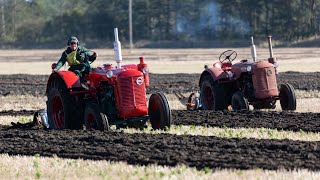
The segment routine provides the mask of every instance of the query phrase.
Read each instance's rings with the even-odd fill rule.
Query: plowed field
[[[28,94],[37,96],[41,96],[45,94],[46,84],[48,77],[47,75],[28,75],[23,74],[19,75],[0,75],[0,95],[23,95]],[[198,86],[198,82],[201,74],[150,74],[150,79],[151,85],[147,88],[147,93],[153,93],[157,91],[161,91],[165,93],[184,92],[191,92],[199,89]],[[309,73],[291,72],[287,72],[285,73],[280,73],[278,77],[280,83],[284,82],[288,82],[292,84],[295,89],[306,90],[320,90],[320,72]]]
[[[145,133],[131,134],[116,132],[110,132],[75,130],[58,130],[20,129],[15,129],[0,125],[0,153],[7,153],[11,155],[32,155],[51,156],[56,155],[63,158],[79,158],[97,160],[126,161],[130,164],[137,164],[144,165],[155,164],[171,166],[182,164],[200,169],[207,168],[227,168],[250,169],[260,168],[265,169],[299,169],[303,168],[316,171],[320,171],[320,142],[309,142],[288,140],[252,139],[231,139],[208,136],[175,135],[165,134],[149,134]],[[255,111],[241,111],[237,112],[221,111],[186,111],[172,110],[173,124],[178,125],[189,125],[236,128],[240,127],[249,128],[265,128],[296,131],[320,132],[320,113],[269,112]],[[0,75],[0,95],[25,95],[44,96],[48,76],[40,75]],[[198,81],[200,74],[150,74],[151,85],[147,90],[148,94],[158,91],[170,94],[177,92],[190,92],[198,89]],[[290,82],[296,89],[305,90],[320,90],[320,73],[310,73],[288,72],[279,74],[279,82]],[[0,116],[31,116],[34,111],[26,110],[18,111],[13,110],[9,111],[1,111]]]
[[[252,111],[240,111],[236,112],[232,111],[200,111],[172,110],[173,124],[178,125],[192,125],[212,127],[218,127],[241,128],[267,128],[280,130],[297,131],[316,132],[320,132],[320,113],[307,113],[285,112],[274,112]],[[10,110],[8,111],[0,111],[0,116],[29,116],[35,112],[31,110],[26,110],[16,111]]]
[[[6,130],[3,126],[0,129],[0,153],[7,153],[11,155],[33,155],[38,154],[42,156],[51,156],[55,155],[65,158],[78,158],[98,160],[124,161],[130,164],[136,164],[145,165],[154,164],[172,166],[183,164],[200,169],[207,168],[227,168],[250,169],[256,168],[271,169],[294,169],[303,168],[311,170],[320,170],[320,142],[306,142],[287,140],[268,140],[246,139],[230,139],[213,137],[182,135],[183,136],[164,134],[158,134],[154,135],[146,134],[131,134],[112,132],[73,130],[64,130],[60,131],[56,130],[47,131],[43,130],[28,130],[14,129]]]

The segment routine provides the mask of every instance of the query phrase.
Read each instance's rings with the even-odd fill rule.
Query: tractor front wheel
[[[106,130],[106,131],[110,130],[110,129],[107,117],[104,113],[101,112],[99,107],[98,104],[89,102],[91,103],[89,103],[86,105],[84,115],[84,120],[86,129],[91,130],[89,129],[104,130],[102,131]]]
[[[170,128],[171,124],[171,121],[172,117],[171,112],[167,99],[163,93],[154,93],[156,94],[152,94],[149,101],[149,105],[148,109],[149,113],[150,121],[153,129],[161,129]]]
[[[292,85],[288,83],[285,83],[280,85],[280,95],[279,93],[280,98],[280,102],[282,110],[296,110],[296,97],[294,89]]]
[[[238,91],[234,93],[232,97],[231,103],[233,111],[234,110],[249,110],[249,106],[248,101],[242,94],[240,91]]]

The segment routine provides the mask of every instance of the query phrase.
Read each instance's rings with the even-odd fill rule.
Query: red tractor
[[[117,65],[115,67],[110,64],[104,64],[101,66],[93,69],[90,73],[85,75],[85,82],[89,89],[83,88],[77,75],[70,71],[54,71],[50,76],[47,85],[46,95],[48,99],[47,103],[48,123],[50,129],[77,129],[82,128],[91,129],[108,130],[111,124],[120,127],[124,127],[128,126],[132,127],[141,128],[145,127],[146,122],[150,120],[153,129],[161,129],[170,128],[171,122],[171,111],[166,97],[161,93],[157,93],[150,95],[148,107],[147,100],[146,89],[149,85],[149,77],[147,64],[144,63],[144,58],[140,56],[140,64],[133,64],[121,65],[121,45],[118,39],[118,32],[115,27],[115,39],[114,48]]]
[[[275,108],[277,100],[280,100],[282,110],[296,110],[296,98],[293,86],[288,83],[278,85],[277,80],[277,65],[276,60],[273,56],[271,37],[270,35],[268,38],[270,57],[268,60],[256,62],[256,49],[252,39],[251,53],[253,60],[242,60],[238,63],[231,63],[237,58],[237,53],[232,50],[228,50],[222,53],[219,58],[219,62],[214,63],[212,67],[205,66],[205,69],[201,75],[199,83],[200,89],[200,93],[192,93],[188,99],[187,108],[189,110],[201,109],[210,110],[227,110],[231,106],[233,110],[249,110],[249,105],[252,105],[254,109],[271,109]]]

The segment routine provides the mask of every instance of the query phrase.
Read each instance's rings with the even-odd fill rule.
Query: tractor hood
[[[234,72],[234,78],[238,78],[240,77],[242,73],[247,72],[251,72],[252,68],[252,67],[255,63],[255,62],[247,60],[241,60],[241,62],[233,64],[231,70],[233,74]]]

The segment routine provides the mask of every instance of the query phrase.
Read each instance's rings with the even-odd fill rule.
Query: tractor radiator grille
[[[256,98],[261,99],[263,99],[273,97],[278,95],[277,84],[275,70],[273,67],[265,67],[267,68],[262,68],[254,69],[253,82],[255,90],[255,94]]]
[[[120,97],[119,102],[120,107],[131,108],[136,108],[142,106],[146,106],[146,94],[145,85],[143,77],[119,77],[118,85],[119,89],[119,93]],[[142,83],[140,84],[137,83],[137,79],[140,78],[142,79]]]

